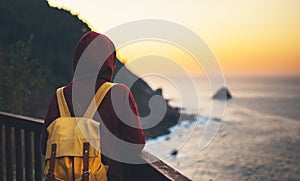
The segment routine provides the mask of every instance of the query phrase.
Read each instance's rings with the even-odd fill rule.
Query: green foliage
[[[53,76],[48,82],[55,88],[69,82],[73,74],[73,52],[78,40],[84,33],[90,29],[86,24],[79,20],[77,16],[73,16],[70,12],[50,7],[46,1],[36,0],[21,1],[19,0],[0,0],[0,26],[1,24],[0,33],[0,51],[8,51],[8,45],[16,42],[20,40],[25,41],[32,33],[35,37],[32,43],[32,55],[39,60],[42,65],[49,67]]]
[[[87,25],[77,18],[77,16],[73,16],[70,12],[50,7],[46,1],[36,0],[21,1],[19,0],[0,0],[0,67],[0,111],[6,111],[30,115],[36,117],[44,117],[46,113],[50,99],[56,88],[66,84],[71,81],[73,73],[73,52],[78,40],[84,33],[90,29]],[[32,34],[35,37],[28,39]]]
[[[4,111],[16,113],[21,114],[34,114],[38,109],[40,102],[36,100],[41,100],[42,96],[42,90],[45,86],[46,82],[47,74],[48,73],[46,69],[40,65],[38,60],[32,58],[32,43],[33,37],[32,34],[26,42],[22,41],[18,41],[10,46],[8,54],[0,57],[0,109]]]

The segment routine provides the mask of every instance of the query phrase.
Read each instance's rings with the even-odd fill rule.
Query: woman
[[[100,130],[102,162],[109,167],[107,173],[108,180],[115,181],[123,180],[124,176],[124,166],[122,162],[122,153],[129,153],[133,155],[137,154],[142,150],[145,143],[145,137],[141,126],[135,101],[128,87],[122,84],[115,84],[112,88],[105,96],[97,111],[93,119],[101,122]],[[72,117],[82,117],[94,95],[89,95],[88,91],[96,92],[103,83],[112,81],[116,56],[114,44],[105,36],[96,32],[90,31],[81,37],[76,47],[74,57],[74,69],[75,73],[72,82],[64,87],[63,92]],[[51,100],[43,128],[41,138],[42,152],[45,156],[46,151],[48,134],[47,127],[56,119],[60,117],[56,93],[51,97]],[[130,146],[126,147],[120,146],[120,140],[124,143],[134,143],[135,146]],[[113,100],[117,100],[117,105]]]

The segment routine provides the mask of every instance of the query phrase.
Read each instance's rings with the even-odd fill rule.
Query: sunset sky
[[[63,7],[70,10],[90,25],[92,29],[98,32],[103,33],[116,26],[131,21],[145,19],[160,19],[172,21],[180,24],[197,33],[208,45],[216,55],[226,76],[291,76],[300,75],[300,0],[211,0],[207,1],[193,0],[146,0],[126,0],[128,1],[114,0],[107,1],[91,0],[87,1],[81,0],[49,0],[49,3],[53,6]],[[120,56],[129,62],[142,54],[136,54],[135,48],[129,47],[120,52]],[[183,63],[192,73],[196,75],[198,71],[194,66],[189,64],[188,60]],[[145,42],[145,47],[149,46],[149,42]]]

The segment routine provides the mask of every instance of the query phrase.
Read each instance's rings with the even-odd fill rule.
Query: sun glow
[[[283,76],[300,75],[300,1],[296,0],[269,0],[261,1],[257,0],[249,1],[232,0],[192,1],[194,0],[182,1],[173,1],[169,0],[163,1],[156,0],[150,1],[132,0],[126,1],[114,0],[102,2],[95,0],[86,1],[80,0],[75,1],[69,0],[49,0],[49,5],[70,10],[74,14],[78,15],[81,19],[88,23],[93,30],[103,33],[116,26],[131,21],[143,19],[162,19],[172,21],[185,26],[196,33],[207,42],[219,60],[225,75],[244,76],[263,75],[272,76],[285,75]],[[126,62],[133,61],[135,57],[152,50],[144,50],[140,47],[138,52],[136,48],[127,48],[119,52],[119,56]],[[190,65],[185,57],[178,51],[171,50],[165,47],[169,57],[175,56],[179,64],[182,64],[193,73],[202,72],[194,70],[194,66]],[[147,45],[143,45],[142,48],[151,48]],[[178,57],[182,57],[181,61]],[[168,54],[172,52],[173,55]]]

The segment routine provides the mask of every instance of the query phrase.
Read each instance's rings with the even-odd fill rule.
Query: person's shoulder
[[[114,84],[112,88],[113,91],[120,93],[127,94],[125,95],[131,94],[131,92],[130,88],[126,85],[121,83],[116,83],[118,84]]]
[[[51,102],[56,102],[57,98],[57,93],[58,89],[63,88],[64,95],[69,94],[72,90],[72,84],[67,84],[69,85],[61,86],[57,87],[54,91],[51,98]]]
[[[64,93],[68,95],[71,94],[72,90],[72,83],[69,84],[61,87],[65,88],[64,89]]]
[[[115,88],[122,89],[127,91],[131,91],[130,90],[127,85],[120,83],[116,83],[112,86]]]

